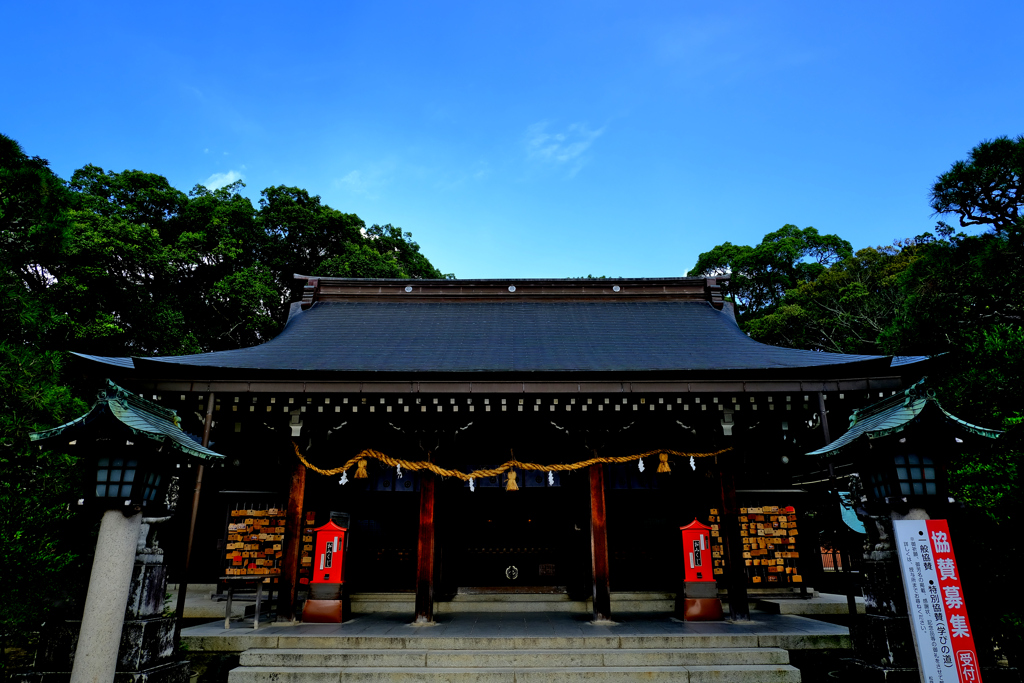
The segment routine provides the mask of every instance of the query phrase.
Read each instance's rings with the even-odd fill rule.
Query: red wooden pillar
[[[421,493],[417,555],[417,573],[415,607],[415,624],[428,624],[433,622],[434,572],[434,520],[435,482],[433,473],[423,471],[421,475]]]
[[[285,545],[278,597],[278,621],[296,621],[295,606],[297,594],[297,575],[302,532],[302,516],[304,504],[304,495],[306,468],[297,458],[292,475],[286,514]]]
[[[734,477],[729,457],[720,457],[718,472],[722,503],[722,524],[726,569],[726,582],[731,621],[750,621],[750,616],[747,589],[747,578],[742,551],[742,544],[738,517],[739,511],[737,502]]]
[[[591,539],[593,582],[593,619],[597,622],[611,620],[610,599],[609,568],[606,520],[605,493],[603,470],[603,464],[597,463],[589,467],[591,513]]]

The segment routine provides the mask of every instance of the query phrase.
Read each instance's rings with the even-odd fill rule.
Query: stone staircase
[[[337,648],[251,649],[240,654],[240,666],[230,672],[229,683],[327,683],[368,682],[522,683],[562,681],[671,681],[685,683],[800,683],[800,672],[791,666],[786,649],[762,647],[730,647],[729,636],[721,636],[721,647],[686,647],[683,641],[676,642],[677,647],[645,647],[642,640],[631,644],[638,647],[600,647],[607,639],[584,639],[536,638],[531,644],[537,646],[520,649],[486,649],[494,644],[494,638],[468,638],[444,639],[429,649],[416,649],[416,639],[385,639],[386,648],[368,646],[381,644],[380,639],[337,638]],[[583,647],[564,647],[564,640]],[[666,645],[657,638],[651,644]]]

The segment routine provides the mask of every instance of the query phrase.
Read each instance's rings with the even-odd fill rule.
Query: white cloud
[[[225,173],[214,173],[202,184],[210,190],[215,190],[229,185],[240,180],[244,180],[243,174],[232,169]]]
[[[383,190],[390,184],[398,167],[397,162],[391,158],[367,164],[364,170],[355,169],[341,177],[334,180],[335,186],[371,200],[379,199]]]
[[[481,180],[489,176],[491,172],[489,164],[485,161],[480,161],[474,166],[474,170],[472,173],[472,177],[476,180]]]
[[[358,170],[353,170],[337,180],[336,185],[345,186],[352,191],[358,194],[367,194],[369,185],[363,173]]]
[[[561,132],[549,132],[547,120],[528,126],[525,137],[525,143],[528,159],[554,166],[568,166],[572,177],[588,160],[584,155],[596,139],[602,135],[605,129],[590,129],[586,123],[573,123]]]

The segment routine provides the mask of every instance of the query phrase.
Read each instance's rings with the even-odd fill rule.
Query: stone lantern
[[[864,543],[862,585],[867,613],[853,620],[851,627],[855,658],[850,663],[850,670],[858,681],[919,681],[919,675],[900,567],[894,542],[893,520],[914,519],[943,519],[956,516],[952,498],[948,498],[947,465],[963,447],[1000,437],[1001,432],[970,424],[945,411],[922,380],[907,390],[852,413],[848,431],[830,444],[809,454],[835,462],[852,463],[859,476],[859,491],[853,491],[853,505],[864,524],[868,540]]]
[[[149,677],[159,672],[162,680],[187,679],[188,662],[172,662],[174,619],[162,617],[166,575],[161,553],[149,548],[141,533],[152,522],[162,521],[168,513],[167,494],[173,469],[188,459],[221,459],[220,455],[199,444],[181,429],[176,413],[144,399],[109,381],[88,413],[66,424],[29,435],[39,446],[77,454],[89,462],[91,477],[79,506],[102,515],[83,617],[78,633],[66,629],[41,645],[37,666],[59,673],[71,669],[71,683],[113,680],[116,672]],[[137,646],[123,648],[122,633],[130,634],[123,641]]]

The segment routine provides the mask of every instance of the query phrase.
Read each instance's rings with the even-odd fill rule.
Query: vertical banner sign
[[[957,565],[946,520],[901,520],[893,522],[903,580],[922,683],[981,683],[981,674]]]

